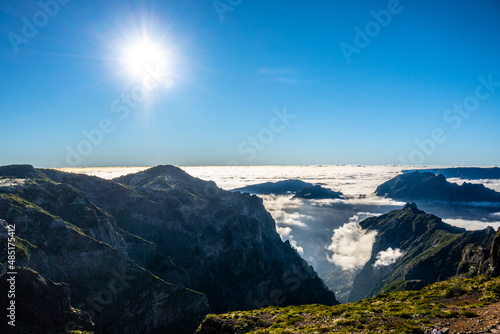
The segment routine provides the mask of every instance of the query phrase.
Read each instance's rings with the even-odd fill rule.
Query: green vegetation
[[[478,276],[474,278],[455,278],[428,286],[419,291],[404,291],[380,294],[375,297],[352,303],[333,306],[316,305],[292,306],[283,308],[273,307],[257,310],[231,313],[219,315],[209,315],[201,325],[209,327],[209,323],[218,323],[224,328],[231,329],[238,333],[260,334],[289,333],[381,333],[423,333],[423,329],[431,326],[435,318],[469,318],[478,317],[477,308],[500,300],[500,278],[492,278],[485,276]]]

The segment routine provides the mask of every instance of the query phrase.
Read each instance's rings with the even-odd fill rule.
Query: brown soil
[[[481,333],[500,333],[500,302],[497,302],[481,307],[469,309],[478,315],[469,318],[462,315],[458,318],[446,319],[433,319],[435,324],[442,329],[444,328],[448,328],[450,334]],[[447,302],[443,300],[443,304],[447,306],[449,310],[453,310],[458,312],[461,306],[477,303],[476,296],[466,296],[457,300]]]

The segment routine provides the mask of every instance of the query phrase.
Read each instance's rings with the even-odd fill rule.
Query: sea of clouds
[[[370,259],[376,231],[363,231],[358,223],[369,217],[380,215],[403,207],[405,203],[373,195],[378,186],[400,174],[402,170],[413,168],[401,166],[379,166],[345,165],[340,166],[292,166],[180,167],[191,175],[206,180],[214,181],[218,186],[226,190],[230,190],[260,183],[297,179],[342,192],[346,199],[318,200],[294,199],[292,195],[281,196],[271,195],[261,195],[265,206],[276,221],[276,228],[283,241],[288,240],[301,256],[314,266],[319,273],[324,275],[334,268],[349,270],[359,269]],[[491,225],[496,229],[500,227],[500,207],[496,210],[483,213],[482,203],[470,203],[470,205],[459,210],[454,206],[444,208],[438,205],[426,205],[419,208],[443,218],[446,223],[471,230],[481,229]],[[65,171],[93,175],[108,179],[147,169],[144,167],[129,167],[125,168],[92,168],[66,169]],[[402,256],[400,250],[389,249],[377,254],[375,266],[389,265]],[[460,184],[464,182],[481,183],[500,192],[500,180],[472,180],[450,179],[448,181]]]

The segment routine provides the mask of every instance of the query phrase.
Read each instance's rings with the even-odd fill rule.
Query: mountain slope
[[[56,283],[50,280],[47,280],[31,269],[21,267],[16,269],[16,273],[14,277],[15,287],[15,297],[11,299],[6,296],[0,299],[0,306],[2,310],[3,320],[0,324],[0,331],[3,333],[10,333],[14,330],[18,333],[47,334],[60,333],[72,329],[92,333],[94,327],[89,314],[72,308],[70,304],[69,289],[68,285],[63,283]],[[0,274],[0,291],[7,293],[10,289],[13,276],[8,274]],[[11,318],[6,317],[11,314],[8,308],[11,308],[15,312]],[[15,301],[14,307],[10,306],[10,301]],[[8,322],[12,322],[10,326]]]
[[[369,218],[359,224],[363,229],[378,231],[372,250],[372,256],[354,280],[352,290],[349,296],[349,301],[354,301],[373,296],[385,286],[395,282],[421,281],[428,284],[455,276],[461,263],[464,250],[470,245],[479,245],[487,249],[491,248],[495,232],[491,227],[478,231],[469,231],[446,224],[439,218],[418,209],[415,204],[408,204],[401,210],[396,210],[382,216]],[[376,264],[381,252],[386,252],[390,249],[399,251],[402,255],[394,259],[394,263]]]

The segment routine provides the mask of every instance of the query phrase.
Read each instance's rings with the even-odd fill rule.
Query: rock
[[[489,268],[487,262],[489,255],[490,249],[480,244],[468,244],[462,252],[462,258],[460,262],[457,270],[457,274],[467,274],[472,277],[478,275],[487,273]]]
[[[38,273],[28,268],[21,267],[16,269],[17,274],[15,276],[6,274],[0,275],[0,291],[5,292],[6,295],[0,299],[0,307],[4,315],[0,324],[0,331],[3,333],[9,333],[13,328],[8,324],[5,312],[10,305],[11,300],[15,301],[15,325],[16,332],[20,333],[24,332],[45,334],[51,331],[58,332],[65,332],[67,328],[71,328],[75,330],[93,332],[94,327],[89,314],[80,310],[72,308],[70,303],[69,286],[64,283],[56,283],[43,277]],[[15,287],[15,298],[7,299],[7,292],[11,286],[9,280],[14,276]]]
[[[499,229],[496,234],[491,248],[490,255],[490,260],[491,272],[493,276],[500,276],[500,229]]]

